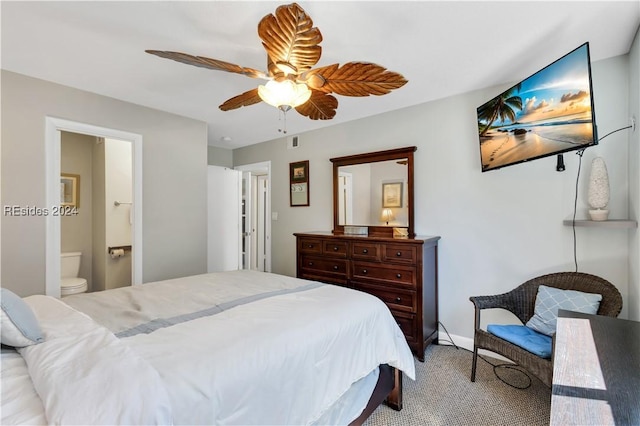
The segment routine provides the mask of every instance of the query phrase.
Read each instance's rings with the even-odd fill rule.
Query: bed
[[[414,359],[402,333],[385,304],[374,296],[337,286],[257,271],[237,271],[193,276],[101,292],[69,296],[61,300],[39,295],[22,298],[33,312],[45,338],[44,342],[2,352],[2,424],[359,424],[390,392],[397,409],[401,408],[401,374],[415,379]]]

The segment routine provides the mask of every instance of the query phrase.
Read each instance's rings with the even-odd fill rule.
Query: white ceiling
[[[145,54],[144,49],[170,50],[214,58],[261,70],[266,69],[266,55],[257,34],[257,24],[261,18],[287,2],[249,1],[33,2],[1,2],[1,64],[4,69],[208,122],[209,145],[235,148],[281,137],[278,110],[263,103],[227,112],[219,111],[218,106],[227,99],[257,86],[261,81],[234,74],[200,68]],[[377,63],[404,75],[410,83],[383,97],[351,98],[337,96],[339,103],[336,118],[326,121],[312,121],[292,111],[287,114],[287,128],[290,135],[499,84],[514,82],[526,77],[585,42],[590,42],[592,61],[627,53],[640,24],[640,1],[509,1],[407,1],[303,1],[299,2],[323,34],[323,54],[317,66],[360,60]]]

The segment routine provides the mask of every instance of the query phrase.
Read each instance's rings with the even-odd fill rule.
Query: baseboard
[[[473,352],[473,339],[467,337],[455,335],[450,335],[451,339],[456,346],[466,349]],[[480,349],[478,354],[484,355],[505,361],[511,361],[506,358],[498,354],[493,352]],[[449,336],[445,333],[440,332],[439,337],[438,344],[443,345],[453,345],[449,340]]]

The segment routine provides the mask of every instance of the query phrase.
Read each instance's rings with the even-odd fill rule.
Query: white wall
[[[272,210],[279,213],[278,220],[272,223],[273,272],[295,276],[295,231],[332,230],[332,157],[416,145],[415,168],[416,232],[420,235],[439,235],[439,305],[440,319],[452,334],[471,337],[473,328],[473,309],[469,296],[495,294],[509,290],[528,279],[549,272],[574,270],[572,228],[563,225],[563,220],[572,217],[578,156],[572,153],[565,155],[566,172],[555,172],[556,157],[551,157],[486,173],[481,173],[476,121],[476,107],[511,85],[505,85],[464,94],[299,135],[300,148],[287,151],[285,138],[235,150],[233,156],[235,165],[272,160]],[[579,270],[602,276],[616,285],[627,301],[629,255],[627,230],[580,228],[576,230]],[[626,124],[628,113],[629,68],[627,55],[593,63],[594,98],[599,129],[602,135]],[[578,217],[586,217],[586,185],[590,162],[596,156],[604,157],[609,168],[611,188],[611,218],[627,218],[629,204],[627,158],[628,154],[627,134],[620,132],[585,152],[579,188]],[[288,204],[288,162],[309,158],[312,182],[310,207],[290,208]],[[485,319],[508,319],[511,315],[489,313]],[[384,98],[362,98],[360,102],[384,102]],[[622,316],[626,315],[626,303]]]
[[[126,131],[142,135],[143,167],[143,281],[146,282],[206,272],[207,148],[207,128],[206,123],[2,70],[1,74],[2,140],[1,162],[2,182],[2,205],[45,207],[45,116],[51,116],[102,127]],[[22,296],[45,293],[45,217],[14,217],[2,216],[2,285]]]
[[[131,142],[107,138],[104,142],[105,148],[105,238],[106,246],[101,248],[99,255],[105,258],[106,264],[105,289],[116,288],[131,285],[131,273],[132,261],[130,252],[119,258],[111,258],[108,252],[108,247],[132,245],[132,227],[131,204],[123,204],[116,206],[113,202],[129,203],[133,200],[132,154],[133,148]]]
[[[640,132],[639,128],[640,114],[640,28],[637,33],[629,54],[629,117],[635,117],[635,131],[628,131],[629,139],[629,184],[630,202],[629,217],[640,222]],[[628,305],[629,319],[640,321],[640,234],[636,228],[630,234],[629,242],[630,252],[629,273],[630,273]]]
[[[106,186],[106,148],[104,142],[94,144],[92,155],[93,183],[92,187],[93,197],[92,214],[93,218],[92,233],[94,255],[92,261],[93,271],[91,291],[102,291],[106,289],[107,264],[107,257],[104,255],[105,247],[107,247],[105,230],[106,226],[106,198],[105,194]]]
[[[366,224],[383,226],[387,224],[382,221],[383,200],[382,187],[383,183],[389,183],[402,182],[402,207],[397,207],[391,208],[393,216],[389,222],[389,226],[407,227],[408,221],[408,217],[406,208],[407,204],[407,166],[398,164],[396,161],[386,161],[388,162],[373,163],[370,186],[372,195],[371,204],[371,216],[369,220]]]
[[[351,173],[352,177],[352,221],[348,225],[371,224],[378,222],[371,222],[371,194],[369,190],[371,181],[371,165],[367,164],[351,166],[341,168],[343,172]]]

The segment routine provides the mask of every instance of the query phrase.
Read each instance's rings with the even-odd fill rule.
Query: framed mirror
[[[414,237],[414,193],[413,170],[413,154],[417,148],[415,146],[334,158],[330,159],[333,164],[333,182],[334,234],[345,234],[345,226],[368,227],[368,235],[393,237],[393,228],[404,228],[408,237]]]

